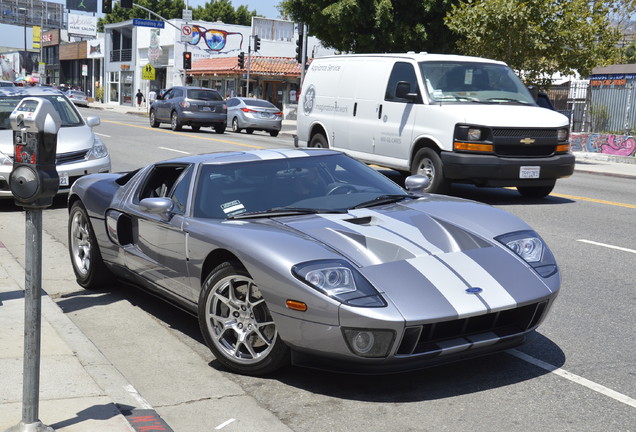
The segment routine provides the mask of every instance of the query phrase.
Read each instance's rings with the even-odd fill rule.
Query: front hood
[[[286,221],[285,224],[310,236],[334,250],[357,265],[361,273],[386,297],[397,307],[408,322],[412,322],[443,317],[464,317],[507,309],[551,295],[559,288],[553,284],[550,288],[537,273],[504,246],[491,239],[494,235],[530,228],[516,217],[487,205],[451,199],[420,200],[378,208],[353,210],[346,214],[326,214]],[[476,287],[484,290],[478,295],[467,293],[467,289]]]
[[[464,123],[474,125],[486,125],[492,127],[510,127],[521,128],[525,127],[532,128],[557,128],[567,126],[569,122],[568,118],[558,112],[548,109],[534,106],[514,105],[509,104],[487,105],[476,103],[447,103],[440,105],[441,109],[453,115],[456,119],[456,123]]]
[[[94,136],[90,127],[85,125],[72,127],[62,127],[58,132],[56,153],[61,154],[84,150],[88,151],[93,146],[94,140]],[[8,156],[13,156],[14,152],[13,145],[13,131],[4,129],[0,131],[0,151]]]

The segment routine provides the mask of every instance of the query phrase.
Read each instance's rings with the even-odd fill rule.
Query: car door
[[[397,158],[404,160],[409,160],[409,151],[418,107],[422,104],[421,94],[414,65],[407,62],[396,62],[393,67],[387,83],[383,102],[381,106],[381,113],[378,118],[377,127],[374,128],[375,140],[375,154],[382,157]],[[407,83],[409,87],[409,93],[418,95],[414,100],[398,97],[397,90],[399,83]]]
[[[155,113],[155,118],[162,121],[169,121],[171,112],[170,107],[171,102],[170,101],[174,94],[174,88],[169,89],[163,94],[162,99],[156,100]]]
[[[132,197],[128,214],[131,219],[132,229],[132,242],[125,249],[126,264],[129,269],[147,281],[180,297],[192,300],[194,295],[189,283],[186,257],[187,253],[186,249],[187,235],[183,228],[186,212],[186,204],[191,185],[193,168],[186,164],[161,164],[154,167],[144,183],[142,183],[136,196]],[[148,213],[141,208],[140,203],[143,198],[159,197],[170,198],[174,205],[169,215]]]

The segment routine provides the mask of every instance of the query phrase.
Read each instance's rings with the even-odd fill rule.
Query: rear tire
[[[217,134],[222,134],[224,133],[226,129],[226,125],[224,124],[222,125],[220,125],[214,126],[214,129]]]
[[[318,148],[328,148],[328,143],[326,138],[321,134],[315,134],[311,139],[309,145],[309,147]]]
[[[72,265],[78,284],[87,289],[97,289],[109,284],[114,278],[104,264],[94,232],[87,212],[81,201],[77,201],[72,206],[69,214],[68,231],[68,247]]]
[[[198,317],[201,331],[208,346],[218,361],[231,371],[254,376],[268,374],[290,363],[290,350],[281,339],[269,310],[258,287],[247,271],[238,262],[225,262],[217,267],[208,275],[203,284],[198,305]]]
[[[180,131],[182,128],[182,123],[179,121],[177,112],[173,110],[171,117],[171,129],[174,131]]]
[[[428,177],[430,181],[429,186],[422,192],[431,193],[437,193],[442,194],[447,192],[449,188],[449,183],[444,177],[443,168],[443,164],[437,152],[430,148],[422,148],[415,155],[411,168],[411,175],[423,175]]]
[[[555,186],[555,182],[550,185],[546,186],[518,186],[517,189],[520,194],[525,197],[532,198],[542,198],[548,196],[552,191]]]
[[[271,137],[277,137],[279,135],[279,131],[270,131],[269,133]]]

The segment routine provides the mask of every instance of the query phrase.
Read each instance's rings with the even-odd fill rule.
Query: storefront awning
[[[252,56],[251,59],[250,74],[255,75],[279,76],[294,77],[300,77],[301,71],[301,66],[294,58],[280,57]],[[242,69],[238,67],[238,57],[211,58],[198,60],[194,61],[189,73],[193,75],[234,75],[247,73],[247,67],[248,57],[245,56],[246,67]]]

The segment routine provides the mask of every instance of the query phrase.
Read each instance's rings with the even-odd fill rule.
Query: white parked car
[[[100,138],[94,134],[93,128],[101,123],[99,117],[90,116],[84,119],[75,106],[67,97],[58,90],[46,87],[7,87],[0,89],[0,198],[11,198],[12,194],[9,185],[9,176],[12,170],[14,153],[13,140],[13,131],[9,119],[12,112],[19,102],[25,97],[39,97],[49,100],[53,105],[61,117],[62,124],[58,132],[56,165],[60,180],[59,192],[67,192],[74,181],[81,176],[86,174],[111,172],[111,162],[108,150]]]

